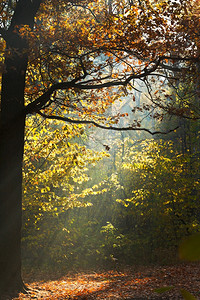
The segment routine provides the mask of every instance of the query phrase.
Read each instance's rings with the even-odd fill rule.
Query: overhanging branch
[[[111,80],[106,82],[100,83],[95,83],[95,79],[93,83],[89,84],[83,81],[81,83],[80,80],[86,77],[85,73],[82,78],[76,78],[73,80],[69,82],[63,82],[54,84],[45,92],[39,97],[35,100],[26,106],[25,111],[26,114],[37,112],[45,106],[47,102],[49,102],[52,93],[58,90],[66,90],[71,88],[75,88],[81,90],[95,90],[104,88],[122,86],[126,86],[131,80],[144,78],[150,75],[158,68],[160,61],[160,59],[158,59],[151,68],[146,68],[140,73],[134,73],[127,77],[126,79],[122,80]]]
[[[161,134],[168,134],[172,132],[173,132],[179,128],[179,126],[178,126],[175,128],[168,131],[162,132],[164,131],[152,131],[146,128],[140,127],[135,127],[131,126],[125,127],[119,127],[107,126],[96,123],[95,121],[71,119],[71,118],[53,115],[47,115],[43,113],[40,111],[36,112],[43,117],[47,119],[64,121],[65,122],[76,124],[84,124],[93,125],[96,127],[103,129],[117,131],[144,131],[152,135]]]

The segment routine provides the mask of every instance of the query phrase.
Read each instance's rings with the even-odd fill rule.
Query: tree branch
[[[200,56],[192,57],[194,56],[183,57],[176,55],[172,55],[168,56],[166,55],[162,55],[164,56],[160,57],[161,62],[163,60],[167,60],[165,59],[169,60],[178,61],[195,62],[199,62],[200,60]]]
[[[165,132],[159,131],[152,131],[146,128],[138,127],[136,128],[132,126],[126,127],[119,127],[107,126],[99,124],[94,121],[72,119],[67,117],[63,117],[54,115],[47,115],[43,113],[40,111],[36,112],[43,117],[47,119],[58,120],[75,124],[85,124],[94,125],[94,126],[102,129],[118,131],[130,131],[128,130],[135,131],[144,131],[152,135],[161,134],[168,134],[172,132],[173,132],[179,128],[179,126],[178,126],[175,128]]]
[[[9,29],[10,30],[14,30],[16,25],[29,25],[31,29],[32,27],[33,29],[34,22],[34,18],[39,8],[42,1],[43,0],[19,0],[16,5],[16,7],[11,22]]]
[[[7,31],[5,29],[1,28],[0,29],[0,34],[2,38],[6,41],[7,37]]]
[[[66,90],[72,88],[78,89],[81,90],[89,90],[100,89],[110,87],[125,86],[133,79],[139,79],[147,77],[149,75],[157,69],[159,65],[160,61],[160,59],[158,59],[150,69],[146,68],[145,67],[144,72],[136,74],[134,73],[124,80],[113,80],[102,83],[85,84],[85,82],[77,82],[79,81],[83,78],[85,78],[86,74],[83,75],[83,77],[77,78],[69,82],[63,82],[54,84],[42,95],[38,98],[29,104],[25,107],[25,114],[27,114],[37,112],[44,107],[47,102],[49,101],[52,94],[54,92],[57,90]]]

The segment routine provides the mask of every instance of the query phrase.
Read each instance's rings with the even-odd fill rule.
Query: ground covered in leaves
[[[26,283],[30,289],[29,294],[21,294],[14,300],[35,299],[63,299],[76,300],[97,299],[101,300],[108,299],[156,299],[183,299],[180,293],[180,289],[184,289],[195,295],[197,299],[200,299],[200,264],[191,264],[189,265],[183,265],[155,267],[130,267],[120,271],[113,270],[101,272],[91,272],[69,273],[64,276],[54,274],[42,275],[42,279],[40,278],[41,274],[34,275],[30,273],[24,276]],[[171,286],[175,287],[171,290],[162,294],[155,293],[155,289],[167,286]]]

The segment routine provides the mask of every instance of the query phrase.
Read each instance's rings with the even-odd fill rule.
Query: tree
[[[25,113],[24,115],[24,95],[26,71],[28,62],[27,43],[15,30],[19,25],[27,25],[33,28],[35,14],[39,7],[40,1],[19,1],[16,6],[15,12],[10,23],[9,28],[5,33],[7,55],[6,55],[4,64],[6,70],[2,76],[1,107],[1,135],[0,158],[0,179],[1,183],[0,190],[0,198],[1,202],[0,207],[0,266],[1,270],[0,275],[0,291],[7,289],[18,290],[23,288],[23,284],[20,272],[21,265],[20,252],[21,209],[22,185],[22,163],[24,139]],[[4,7],[5,10],[10,8]]]
[[[32,263],[34,260],[34,266],[48,265],[57,267],[65,265],[69,268],[69,258],[72,256],[73,248],[66,252],[66,248],[71,246],[70,240],[73,240],[71,233],[67,228],[67,222],[73,224],[72,217],[70,220],[70,213],[76,213],[78,208],[85,208],[91,205],[89,197],[102,193],[95,186],[87,183],[91,180],[88,168],[92,165],[93,169],[98,162],[108,155],[107,151],[98,152],[90,149],[83,143],[87,143],[87,137],[83,130],[83,125],[77,125],[65,124],[61,127],[58,121],[44,120],[38,115],[28,119],[26,127],[23,174],[24,181],[23,205],[22,248],[22,259],[26,267],[33,267]],[[71,263],[75,266],[75,259]],[[76,255],[81,251],[78,248]],[[33,127],[34,122],[38,126]],[[81,229],[84,229],[81,223]],[[81,238],[79,234],[78,238]]]
[[[198,52],[194,46],[198,44],[196,26],[195,32],[185,31],[186,23],[196,24],[187,1],[171,6],[164,1],[160,4],[155,1],[139,1],[135,5],[127,2],[110,1],[107,7],[103,1],[78,1],[9,0],[0,2],[1,16],[0,20],[1,46],[1,60],[2,78],[1,82],[0,153],[0,291],[9,290],[22,290],[24,287],[21,275],[20,240],[22,195],[22,167],[24,140],[25,119],[28,115],[37,113],[46,118],[61,120],[73,123],[93,124],[101,128],[107,128],[118,130],[113,124],[117,124],[119,116],[107,118],[103,115],[107,108],[115,99],[128,92],[127,86],[131,91],[133,80],[142,80],[147,83],[148,76],[153,75],[171,77],[171,70],[184,73],[184,67],[191,69],[198,59]],[[144,130],[151,132],[147,129],[130,125],[125,130]],[[183,61],[181,69],[174,67],[172,61]],[[179,54],[171,54],[175,46],[179,47]],[[191,19],[181,18],[183,14],[189,15]],[[170,108],[169,113],[181,113]],[[111,91],[112,86],[117,88]]]

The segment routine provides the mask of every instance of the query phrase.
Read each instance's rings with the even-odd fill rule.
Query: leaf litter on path
[[[70,273],[55,279],[55,273],[54,275],[54,279],[48,278],[48,280],[44,277],[42,281],[35,278],[31,278],[27,274],[27,285],[31,288],[29,294],[19,294],[19,298],[14,298],[14,300],[36,299],[61,300],[65,299],[72,300],[94,300],[92,299],[102,300],[107,299],[112,300],[116,299],[125,300],[164,299],[184,299],[179,291],[184,289],[191,293],[198,299],[200,299],[200,264],[180,264],[182,265],[169,266],[135,267],[128,267],[120,271],[113,270],[100,272],[82,272],[75,274]],[[155,293],[155,290],[166,286],[173,286],[172,289],[162,294]]]

